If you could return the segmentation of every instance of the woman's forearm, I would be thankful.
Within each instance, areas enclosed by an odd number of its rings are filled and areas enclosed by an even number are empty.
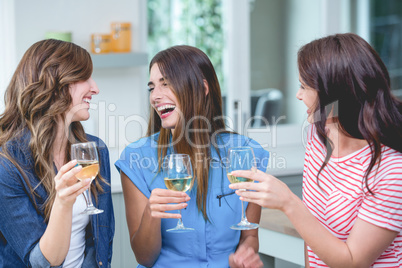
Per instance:
[[[284,212],[290,220],[307,245],[330,267],[353,267],[353,259],[350,251],[348,248],[347,244],[340,240],[329,232],[310,212],[301,200],[295,195],[293,195],[289,204],[284,211]]]
[[[239,242],[239,243],[238,247],[243,246],[248,247],[246,248],[251,248],[257,253],[259,249],[259,246],[258,235],[245,235],[243,236],[242,236]]]
[[[138,229],[135,233],[131,238],[131,246],[134,253],[136,257],[137,262],[142,265],[149,267],[153,265],[157,259],[160,253],[161,247],[161,218],[156,218],[151,216],[151,212],[149,206],[147,205],[144,210],[140,225]]]
[[[72,223],[72,207],[64,206],[58,202],[58,199],[56,198],[51,212],[48,225],[45,231],[40,240],[39,245],[41,251],[45,258],[47,259],[51,266],[58,266],[62,264],[68,252],[70,244]]]

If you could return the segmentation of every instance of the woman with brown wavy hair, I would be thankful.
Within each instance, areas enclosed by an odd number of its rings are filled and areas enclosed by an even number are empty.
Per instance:
[[[131,245],[140,267],[245,267],[260,267],[262,263],[258,255],[258,230],[237,231],[231,230],[229,226],[241,220],[241,202],[228,187],[229,183],[223,162],[229,147],[248,146],[253,147],[257,159],[259,169],[265,171],[268,163],[268,153],[256,142],[246,137],[226,131],[222,113],[222,101],[219,83],[214,68],[206,54],[194,47],[184,45],[171,47],[156,54],[150,64],[150,80],[148,84],[150,95],[151,112],[147,136],[127,146],[116,165],[121,175]],[[162,158],[171,153],[190,154],[194,172],[195,185],[188,194],[166,189],[161,168]],[[173,233],[165,231],[176,224],[176,219],[181,217],[176,210],[181,209],[186,226],[194,228],[194,231],[185,233]],[[247,217],[251,222],[259,222],[260,214],[260,206],[249,204],[246,211]]]
[[[298,57],[299,78],[301,85],[296,97],[303,101],[307,107],[308,120],[311,124],[308,132],[303,179],[303,202],[282,183],[272,176],[259,173],[237,172],[236,176],[245,176],[261,182],[256,184],[247,184],[231,185],[231,189],[250,189],[256,192],[237,192],[243,200],[255,203],[265,207],[280,209],[286,214],[306,243],[306,267],[402,267],[402,261],[402,104],[390,92],[390,79],[387,69],[377,53],[367,42],[357,35],[349,33],[333,35],[309,42],[299,50]]]
[[[101,140],[85,133],[80,121],[89,120],[89,106],[92,96],[100,92],[92,77],[92,61],[88,52],[82,48],[72,43],[50,39],[37,42],[28,49],[22,58],[7,88],[5,96],[5,110],[0,117],[0,200],[1,205],[0,234],[0,267],[51,267],[55,266],[72,267],[95,267],[110,264],[112,249],[112,241],[114,230],[114,220],[110,189],[110,168],[108,150]],[[90,187],[90,181],[78,181],[75,176],[82,168],[70,156],[71,143],[93,141],[98,145],[100,160],[100,177],[91,189],[99,206],[105,213],[93,216],[79,214],[86,208],[86,202],[82,193]]]

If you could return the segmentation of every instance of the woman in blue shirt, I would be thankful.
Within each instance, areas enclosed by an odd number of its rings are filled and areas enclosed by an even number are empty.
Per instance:
[[[258,230],[234,231],[228,227],[239,222],[241,217],[241,202],[228,187],[229,183],[226,173],[224,160],[230,147],[248,146],[253,147],[257,160],[259,169],[265,171],[268,164],[268,153],[256,142],[246,137],[226,131],[222,113],[222,101],[219,84],[213,67],[207,56],[199,49],[188,46],[175,46],[158,53],[150,63],[150,77],[149,86],[151,110],[147,136],[127,146],[116,165],[121,175],[131,245],[140,267],[261,267],[262,263],[258,255]],[[195,187],[187,193],[167,190],[164,184],[160,163],[165,156],[172,153],[182,153],[190,155],[194,172]],[[182,216],[185,226],[195,228],[194,232],[178,233],[165,232],[174,227],[180,215],[177,209],[182,209]],[[245,213],[250,222],[259,222],[261,209],[258,205],[249,204]]]
[[[0,216],[0,267],[110,267],[114,229],[114,220],[110,187],[110,167],[108,150],[103,142],[94,136],[86,135],[80,122],[89,119],[89,103],[94,95],[98,94],[99,90],[91,77],[92,71],[92,63],[89,53],[82,48],[72,43],[49,39],[37,42],[28,49],[22,58],[11,80],[6,92],[4,113],[0,117]],[[93,141],[97,143],[100,159],[100,176],[92,184],[91,189],[95,196],[96,206],[105,212],[94,216],[80,215],[87,205],[82,193],[91,186],[89,180],[78,182],[75,176],[82,168],[75,160],[71,161],[70,152],[71,143]]]

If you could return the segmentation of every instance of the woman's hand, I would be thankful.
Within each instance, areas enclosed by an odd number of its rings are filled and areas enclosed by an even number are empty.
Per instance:
[[[156,189],[152,190],[151,195],[149,199],[149,205],[151,212],[151,216],[157,218],[181,218],[181,215],[177,213],[173,214],[174,213],[168,213],[165,211],[178,210],[182,209],[188,206],[186,202],[190,200],[190,197],[186,193],[182,192],[156,188]]]
[[[259,268],[263,267],[263,264],[260,258],[258,253],[254,251],[251,247],[247,247],[242,245],[240,245],[236,251],[236,252],[230,255],[229,258],[229,264],[231,268]]]
[[[82,170],[82,166],[76,166],[77,162],[76,160],[72,160],[66,164],[61,167],[54,179],[55,180],[56,200],[59,204],[64,205],[62,206],[72,207],[75,202],[76,198],[86,190],[90,187],[91,179],[87,179],[82,181],[78,181],[78,179],[74,176]]]
[[[261,171],[257,170],[257,172],[253,171],[243,170],[236,171],[232,171],[232,175],[239,177],[243,177],[251,179],[260,183],[249,182],[230,184],[229,187],[236,190],[236,194],[240,196],[240,199],[247,202],[251,202],[259,205],[263,207],[277,209],[284,211],[289,203],[293,194],[286,184],[279,180],[273,176]],[[250,191],[240,191],[239,189],[252,190]]]

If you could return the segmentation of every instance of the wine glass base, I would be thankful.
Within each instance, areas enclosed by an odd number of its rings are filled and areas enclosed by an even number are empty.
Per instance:
[[[88,208],[87,208],[82,212],[79,214],[83,214],[90,215],[99,214],[104,212],[104,210],[98,209],[94,207],[90,207]]]
[[[248,223],[241,223],[230,226],[231,229],[236,230],[250,230],[259,228],[259,225],[255,223],[251,223],[247,222]]]
[[[178,227],[166,230],[167,232],[180,233],[190,232],[196,230],[192,228],[183,227],[177,228]]]

